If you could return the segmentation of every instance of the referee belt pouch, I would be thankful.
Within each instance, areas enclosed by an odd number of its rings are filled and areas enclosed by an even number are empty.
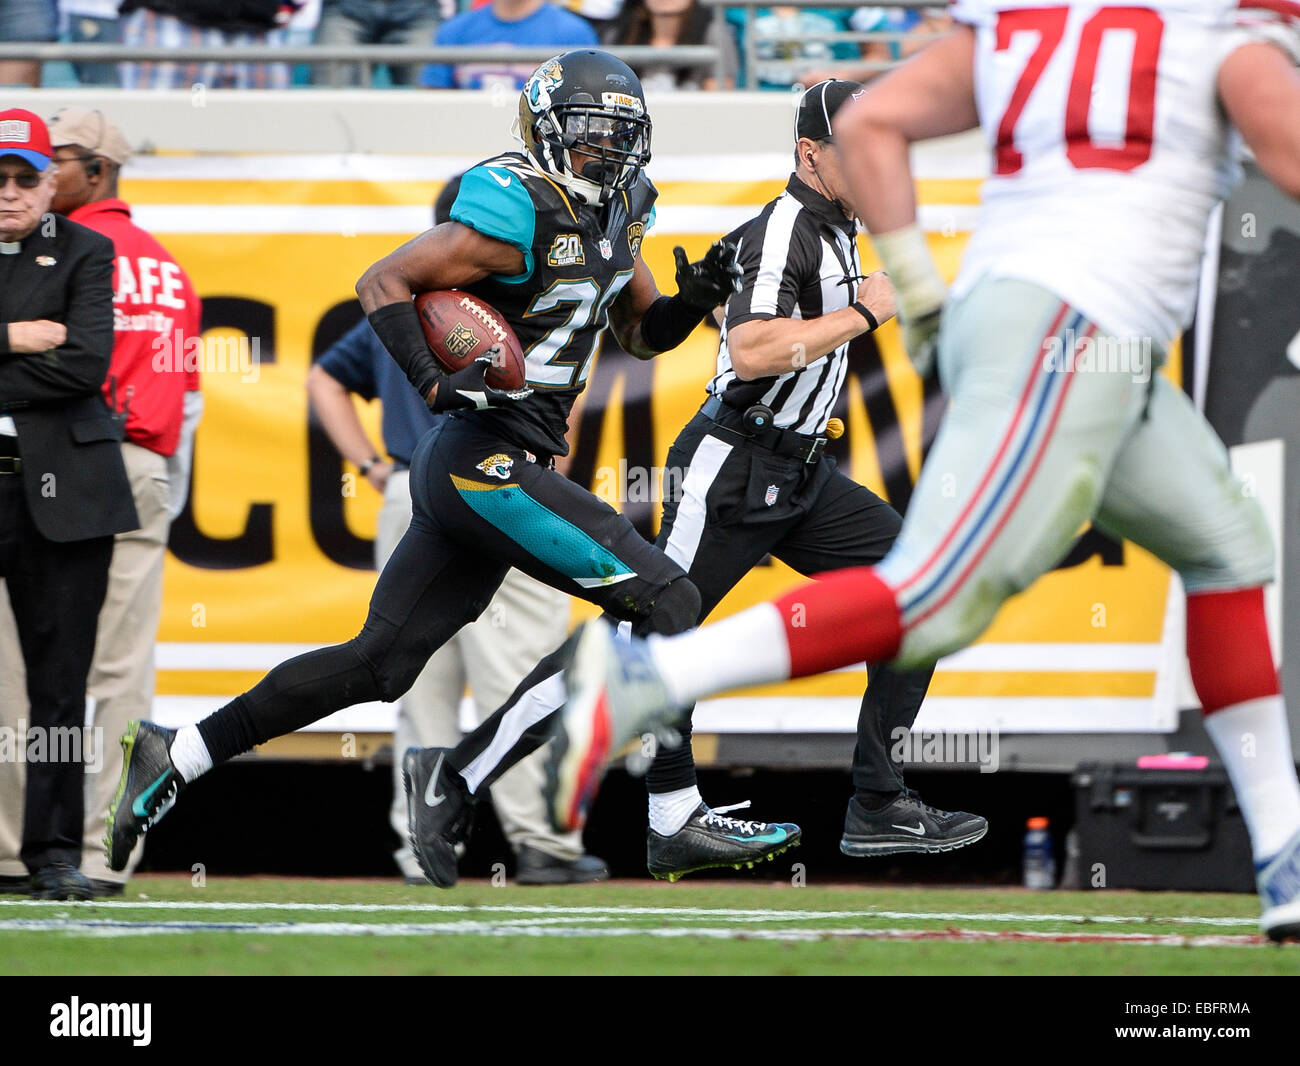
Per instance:
[[[1255,891],[1249,835],[1224,768],[1213,764],[1197,769],[1140,768],[1132,763],[1080,763],[1073,776],[1076,817],[1072,842],[1067,842],[1067,884],[1064,879],[1061,888],[1117,888],[1237,892]]]
[[[702,407],[702,413],[723,429],[749,441],[778,455],[795,458],[808,465],[819,463],[827,443],[827,437],[814,437],[779,428],[753,430],[746,425],[744,413],[728,405],[718,396],[711,396]]]

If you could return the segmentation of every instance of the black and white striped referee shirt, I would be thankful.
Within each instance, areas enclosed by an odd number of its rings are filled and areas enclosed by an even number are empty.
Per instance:
[[[854,225],[835,204],[792,174],[784,193],[764,207],[760,214],[734,232],[739,236],[738,258],[744,273],[743,289],[728,301],[714,376],[706,390],[721,397],[728,406],[743,410],[758,402],[774,410],[774,426],[812,435],[823,433],[846,374],[848,343],[806,366],[783,374],[745,381],[736,377],[727,344],[728,331],[743,322],[781,317],[810,319],[850,306],[861,280]]]

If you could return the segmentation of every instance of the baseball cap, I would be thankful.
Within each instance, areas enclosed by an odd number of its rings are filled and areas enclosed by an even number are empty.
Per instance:
[[[130,146],[122,132],[104,116],[100,110],[76,106],[61,108],[49,121],[50,143],[55,147],[74,145],[110,160],[120,166],[128,161],[132,154]]]
[[[803,93],[796,111],[795,128],[795,137],[816,140],[826,140],[832,138],[832,122],[835,115],[844,104],[865,90],[861,82],[835,79],[829,79],[813,85]]]
[[[15,155],[23,159],[39,171],[44,171],[51,161],[52,151],[48,129],[44,121],[37,115],[25,109],[14,108],[0,111],[0,156]]]

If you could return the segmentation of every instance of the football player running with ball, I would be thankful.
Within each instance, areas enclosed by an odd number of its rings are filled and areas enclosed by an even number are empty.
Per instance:
[[[1139,7],[1081,3],[1042,6],[1040,0],[956,0],[951,12],[960,27],[878,81],[834,123],[851,191],[896,290],[908,353],[923,364],[935,350],[949,407],[893,549],[879,565],[840,571],[777,600],[687,634],[616,643],[604,623],[590,623],[576,643],[560,737],[552,747],[552,817],[560,825],[591,801],[604,755],[645,730],[673,722],[679,708],[716,691],[817,673],[866,660],[916,668],[977,640],[1004,602],[1060,561],[1086,521],[1133,541],[1178,570],[1187,594],[1186,645],[1192,681],[1250,832],[1265,933],[1278,940],[1300,936],[1300,797],[1283,699],[1266,628],[1263,587],[1275,577],[1276,555],[1260,505],[1232,474],[1224,446],[1181,390],[1139,360],[1145,351],[1163,352],[1193,315],[1206,222],[1237,179],[1235,126],[1277,188],[1300,200],[1300,6],[1290,0],[1153,0]],[[917,223],[908,144],[979,126],[994,156],[977,226],[950,298]],[[1281,352],[1251,352],[1240,358],[1281,358]]]
[[[489,159],[465,173],[448,221],[408,242],[366,270],[356,289],[374,330],[433,411],[448,413],[423,437],[411,460],[412,524],[379,576],[362,631],[349,642],[288,659],[252,688],[195,725],[172,731],[146,721],[132,722],[123,741],[127,759],[105,837],[109,865],[120,870],[141,834],[168,810],[179,790],[211,767],[352,704],[401,698],[436,649],[482,612],[511,566],[653,632],[681,632],[699,616],[700,596],[681,568],[648,542],[615,510],[552,469],[551,457],[566,454],[567,416],[585,381],[599,336],[608,322],[626,351],[646,359],[675,347],[739,284],[733,248],[720,242],[695,264],[678,251],[677,296],[661,296],[639,250],[654,220],[655,189],[643,172],[650,157],[651,126],[639,80],[630,68],[605,52],[587,50],[564,53],[537,68],[520,97],[520,131],[525,149]],[[526,355],[526,388],[502,392],[486,382],[491,353],[451,374],[441,368],[427,345],[412,295],[455,288],[467,291],[498,310],[512,326]],[[475,798],[442,749],[429,749],[410,766],[428,808],[465,827]],[[416,843],[417,857],[432,880],[446,885],[457,879],[451,845],[429,857]],[[530,724],[517,708],[496,739],[505,754]],[[472,791],[484,794],[491,780],[477,779]]]

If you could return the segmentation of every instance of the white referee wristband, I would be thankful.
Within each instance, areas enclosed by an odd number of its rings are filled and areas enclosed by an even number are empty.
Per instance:
[[[914,321],[938,309],[946,300],[947,288],[935,265],[923,232],[917,223],[887,233],[872,235],[872,241],[886,273],[896,292],[900,316],[907,321]]]

